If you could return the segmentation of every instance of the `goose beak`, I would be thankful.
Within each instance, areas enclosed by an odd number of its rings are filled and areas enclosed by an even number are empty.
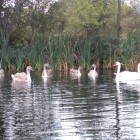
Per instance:
[[[35,71],[33,70],[35,69],[31,68],[32,71]]]

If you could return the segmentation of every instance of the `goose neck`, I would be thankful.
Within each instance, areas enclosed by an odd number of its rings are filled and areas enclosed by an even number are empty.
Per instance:
[[[120,72],[121,64],[118,64],[117,67],[117,76]]]
[[[93,70],[96,71],[96,67],[95,65]]]
[[[78,75],[82,74],[81,73],[80,70],[80,66],[78,69]]]
[[[27,80],[30,81],[31,81],[30,70],[25,71],[27,72]]]
[[[47,73],[46,67],[44,67],[44,77],[47,77],[48,76]]]
[[[140,64],[139,62],[137,69],[138,74],[140,74]]]

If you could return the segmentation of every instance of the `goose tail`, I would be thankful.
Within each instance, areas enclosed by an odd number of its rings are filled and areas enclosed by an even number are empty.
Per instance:
[[[14,76],[15,75],[11,74],[12,79],[14,80]]]

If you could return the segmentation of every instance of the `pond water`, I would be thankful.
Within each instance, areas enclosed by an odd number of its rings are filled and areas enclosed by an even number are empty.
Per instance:
[[[85,72],[80,79],[70,77],[69,74],[55,72],[52,77],[51,77],[46,80],[42,80],[40,74],[32,73],[32,82],[26,83],[13,83],[11,79],[10,74],[7,73],[4,79],[1,79],[0,84],[0,139],[3,140],[91,140],[96,139],[103,140],[136,139],[140,139],[140,83],[119,83],[115,81],[113,73],[104,71],[99,73],[99,77],[96,79],[90,79]]]

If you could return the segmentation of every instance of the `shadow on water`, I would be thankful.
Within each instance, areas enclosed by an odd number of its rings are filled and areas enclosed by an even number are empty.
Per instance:
[[[117,140],[122,139],[140,139],[139,131],[140,133],[140,101],[139,97],[140,95],[139,84],[132,84],[116,82],[114,79],[114,76],[112,72],[101,72],[97,78],[91,78],[87,76],[87,73],[85,73],[79,78],[72,77],[67,73],[60,73],[62,74],[56,72],[50,77],[46,79],[42,79],[40,74],[32,74],[33,81],[28,83],[17,83],[12,81],[9,75],[0,81],[0,139],[7,140],[72,140],[76,140],[109,139]]]

